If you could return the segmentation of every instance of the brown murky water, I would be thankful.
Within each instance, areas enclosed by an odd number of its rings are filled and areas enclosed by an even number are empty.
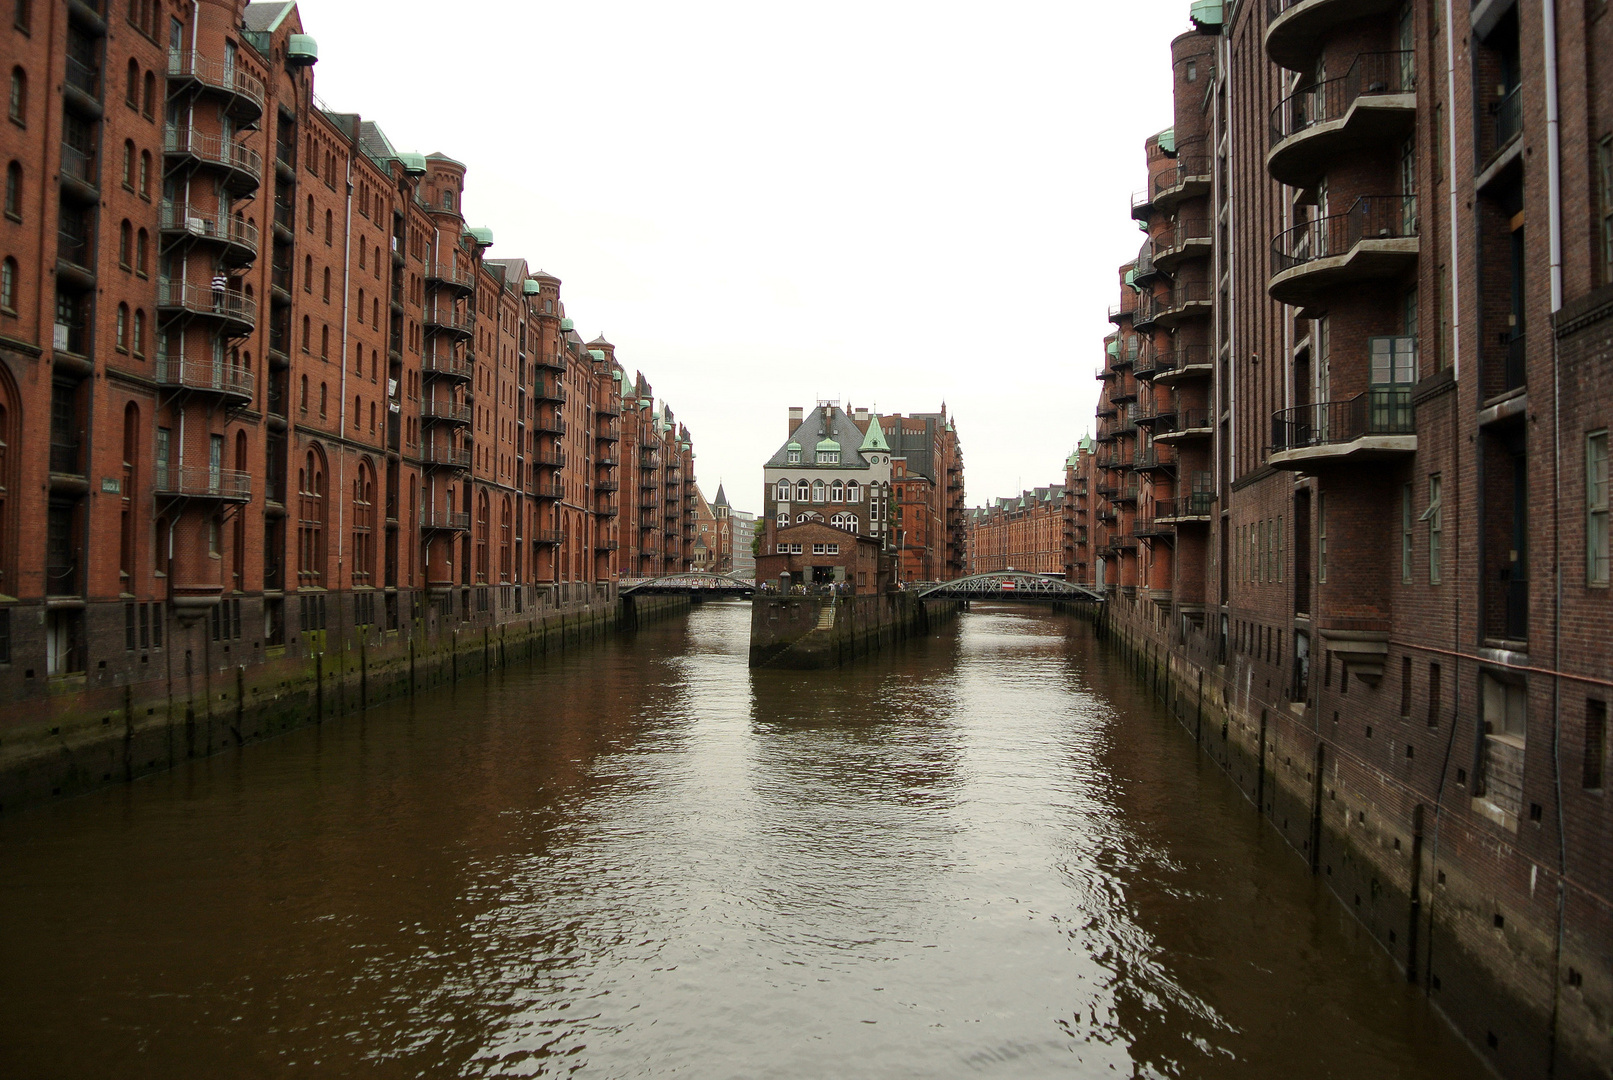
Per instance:
[[[748,672],[748,607],[721,603],[615,642],[193,764],[172,774],[0,820],[0,1075],[15,1080],[55,1077],[374,1076],[1005,1077],[1454,1078],[1481,1068],[1232,788],[1077,623],[1033,609],[979,608],[936,637],[841,673]]]

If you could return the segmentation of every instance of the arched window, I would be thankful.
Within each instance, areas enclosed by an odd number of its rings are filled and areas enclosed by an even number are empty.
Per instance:
[[[115,347],[118,352],[128,352],[128,337],[130,309],[126,303],[120,303],[117,308],[115,330]]]
[[[379,296],[372,298],[372,326],[379,327]]]
[[[323,283],[322,298],[325,303],[329,303],[331,294],[331,272],[329,267],[326,267],[323,272]]]
[[[329,344],[330,328],[328,324],[322,325],[321,350],[321,357],[325,359],[329,359]]]
[[[333,214],[331,210],[327,209],[325,216],[325,234],[324,238],[327,246],[331,244],[333,239]]]
[[[136,156],[135,147],[132,140],[125,140],[122,167],[123,177],[123,185],[126,189],[134,191],[136,179],[135,168]]]
[[[152,118],[156,99],[156,82],[154,74],[148,70],[144,76],[143,102],[141,111],[143,116],[148,119]]]
[[[300,383],[299,407],[301,411],[305,413],[308,408],[309,392],[309,377],[305,374],[301,376]]]
[[[9,118],[20,125],[26,126],[27,95],[27,76],[22,66],[15,66],[12,71],[9,104]]]
[[[355,349],[353,365],[354,374],[363,375],[363,346],[361,342],[355,344]]]
[[[860,501],[861,492],[861,488],[856,480],[852,480],[847,483],[846,492],[846,502],[854,504]]]
[[[308,449],[298,475],[299,505],[299,530],[298,563],[299,584],[310,586],[329,585],[325,580],[326,558],[324,530],[326,506],[327,480],[324,457],[318,446]]]
[[[477,514],[475,540],[475,572],[477,582],[484,583],[488,580],[489,562],[490,498],[484,489],[479,494],[477,505]]]
[[[837,479],[833,483],[831,487],[831,502],[840,503],[844,501],[845,489],[843,482]]]
[[[818,480],[813,482],[811,490],[811,498],[813,502],[818,503],[824,502],[825,498],[826,487],[823,481]]]
[[[311,255],[305,255],[304,282],[304,291],[311,294],[314,275],[312,257]]]
[[[119,266],[126,270],[131,269],[132,253],[132,227],[129,221],[126,219],[121,222],[119,229]]]
[[[147,275],[147,263],[149,236],[146,229],[142,228],[136,233],[135,258],[134,267],[137,274],[143,277]]]
[[[5,216],[21,221],[23,196],[23,170],[19,162],[11,161],[7,167],[4,208]]]
[[[357,322],[362,326],[365,321],[365,290],[361,287],[358,292],[357,315]]]
[[[141,357],[145,356],[145,314],[142,309],[135,309],[133,316],[131,339],[134,356]]]
[[[792,487],[791,482],[787,479],[780,479],[777,483],[777,488],[776,497],[778,501],[783,502],[789,501],[791,497]]]
[[[353,421],[356,430],[361,425],[362,409],[361,398],[355,394],[354,402]]]
[[[150,199],[150,184],[152,157],[148,151],[142,151],[141,156],[138,183],[138,194],[143,198]]]
[[[353,488],[353,586],[365,586],[373,584],[375,551],[374,538],[374,506],[376,489],[375,472],[368,459],[361,459]]]
[[[321,418],[327,417],[328,397],[328,384],[322,382],[320,385],[320,395],[319,414]]]
[[[500,553],[499,573],[501,582],[511,581],[512,563],[512,548],[513,510],[511,500],[506,496],[502,499],[501,516]]]
[[[128,63],[126,79],[126,104],[131,108],[138,108],[140,87],[140,72],[138,62],[131,58]]]
[[[0,264],[0,308],[9,311],[15,311],[17,304],[16,289],[18,266],[15,260],[7,256]]]
[[[377,406],[375,402],[371,402],[369,409],[369,430],[372,435],[376,432],[377,426]]]
[[[137,504],[137,473],[138,451],[141,441],[138,404],[129,401],[124,410],[124,419],[120,522],[120,581],[128,583],[134,573],[136,536],[135,508]],[[129,591],[126,583],[123,591]]]
[[[796,489],[796,501],[801,502],[807,502],[810,498],[810,483],[804,479],[797,482]]]

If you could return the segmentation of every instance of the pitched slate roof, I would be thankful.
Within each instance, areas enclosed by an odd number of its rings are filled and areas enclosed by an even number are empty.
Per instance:
[[[839,406],[818,406],[809,413],[791,434],[789,441],[778,449],[763,467],[789,467],[788,452],[792,443],[798,446],[811,445],[821,449],[837,446],[840,450],[840,463],[826,468],[855,469],[867,468],[869,464],[859,451],[865,434]],[[792,467],[817,467],[814,462],[803,461]]]

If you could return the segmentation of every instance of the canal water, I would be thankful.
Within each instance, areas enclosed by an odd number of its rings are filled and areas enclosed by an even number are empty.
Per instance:
[[[749,672],[747,605],[716,603],[627,637],[191,764],[172,773],[0,819],[0,1075],[13,1080],[64,1077],[911,1077],[1470,1078],[1482,1068],[1230,785],[1078,621],[1033,608],[979,607],[933,637],[841,672]]]

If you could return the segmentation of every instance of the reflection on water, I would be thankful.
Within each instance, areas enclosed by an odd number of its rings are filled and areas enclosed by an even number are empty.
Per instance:
[[[171,774],[0,821],[0,1075],[29,1078],[329,1075],[446,1076],[928,1077],[932,1076],[1449,1077],[1472,1075],[1475,1063],[1245,803],[1075,622],[1032,609],[979,608],[943,634],[840,673],[750,672],[746,666],[748,607],[716,603],[636,636],[201,762]]]

